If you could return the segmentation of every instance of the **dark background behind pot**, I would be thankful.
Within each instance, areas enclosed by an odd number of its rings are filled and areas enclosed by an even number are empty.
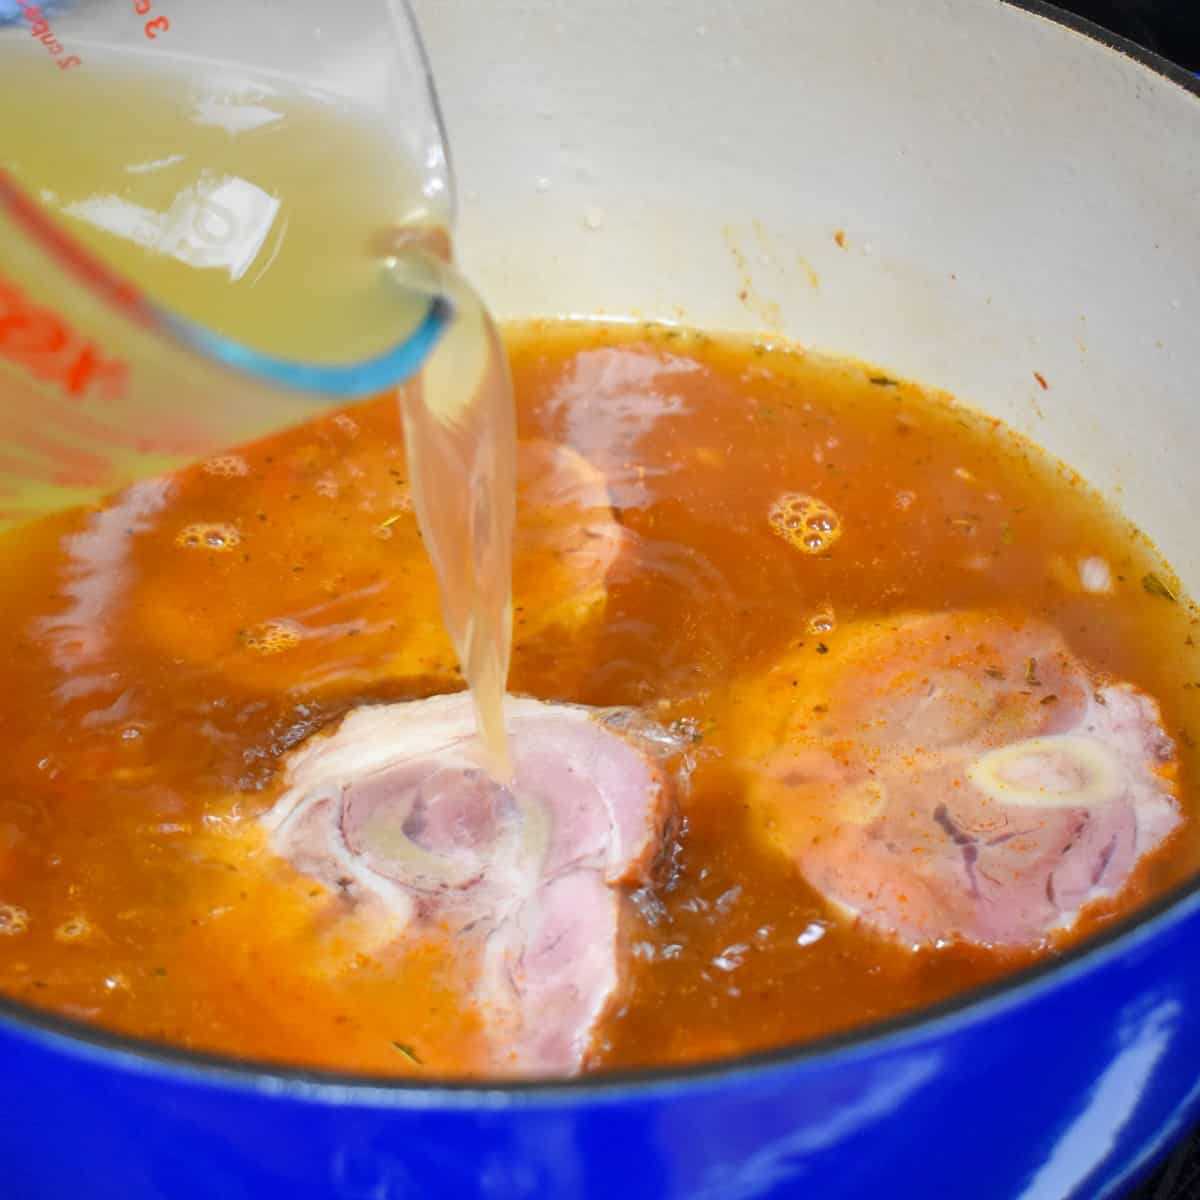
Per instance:
[[[1075,13],[1116,32],[1152,50],[1194,72],[1200,72],[1200,0],[1057,0],[1059,7]]]
[[[1126,1200],[1198,1200],[1200,1196],[1200,1135],[1194,1134],[1183,1142],[1144,1186],[1130,1195]]]

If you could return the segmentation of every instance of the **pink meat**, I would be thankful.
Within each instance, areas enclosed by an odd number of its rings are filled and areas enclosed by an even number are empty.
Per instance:
[[[1174,750],[1153,700],[1126,684],[1096,685],[1051,628],[1034,623],[1014,625],[973,614],[918,618],[893,632],[882,660],[851,661],[833,690],[826,722],[775,754],[771,763],[783,840],[807,878],[829,901],[867,926],[913,946],[957,939],[997,946],[1037,945],[1053,932],[1071,927],[1085,904],[1120,893],[1140,859],[1163,842],[1181,820],[1173,792]]]
[[[480,768],[471,701],[462,693],[412,703],[359,709],[348,716],[333,735],[317,737],[290,758],[286,791],[264,819],[272,849],[305,874],[375,917],[384,940],[438,928],[477,948],[481,965],[476,990],[499,1068],[522,1074],[562,1074],[577,1071],[585,1061],[594,1028],[619,987],[617,948],[621,887],[648,880],[674,811],[663,767],[674,746],[663,732],[623,714],[511,698],[505,704],[515,775],[511,788],[500,787]]]

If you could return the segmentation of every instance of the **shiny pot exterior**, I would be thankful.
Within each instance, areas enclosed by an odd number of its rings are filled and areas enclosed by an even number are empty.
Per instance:
[[[1194,595],[1200,590],[1200,480],[1194,468],[1200,423],[1200,101],[1193,80],[1094,39],[1045,10],[983,0],[695,0],[650,6],[635,0],[418,0],[459,170],[461,256],[500,315],[622,314],[776,333],[884,365],[1003,418],[1073,464],[1158,541]],[[0,1191],[5,1200],[393,1200],[412,1197],[833,1198],[868,1196],[1043,1200],[1115,1197],[1200,1110],[1200,894],[1188,894],[1103,944],[944,1011],[840,1043],[692,1073],[528,1088],[385,1087],[240,1068],[139,1048],[0,1004]]]

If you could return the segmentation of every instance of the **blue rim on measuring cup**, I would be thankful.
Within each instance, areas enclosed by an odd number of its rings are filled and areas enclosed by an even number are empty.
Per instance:
[[[59,265],[135,322],[177,342],[186,349],[238,371],[296,391],[349,399],[361,398],[402,384],[421,368],[454,316],[453,306],[446,296],[434,294],[418,327],[401,342],[378,355],[355,363],[334,365],[310,363],[268,354],[226,337],[157,304],[77,242],[0,170],[0,208],[16,221]]]
[[[237,370],[265,378],[271,382],[295,390],[351,398],[367,396],[401,384],[421,368],[453,316],[451,303],[443,296],[434,296],[420,325],[403,342],[373,358],[346,365],[309,364],[260,352],[169,312],[158,310],[158,319],[164,327],[192,348]]]

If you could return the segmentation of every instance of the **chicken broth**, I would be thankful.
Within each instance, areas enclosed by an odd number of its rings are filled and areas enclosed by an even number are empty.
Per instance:
[[[573,778],[622,769],[628,796],[655,796],[606,851],[608,887],[570,895],[559,912],[594,931],[594,1008],[575,1020],[581,1050],[539,1047],[532,1074],[691,1062],[803,1041],[916,1009],[1063,950],[1195,871],[1200,849],[1190,817],[1197,664],[1191,611],[1150,545],[1072,475],[1000,425],[882,373],[782,346],[653,327],[541,321],[507,329],[520,435],[512,695],[509,723],[518,783],[550,776],[528,757],[569,726]],[[380,398],[29,529],[3,542],[4,755],[0,784],[0,990],[15,1000],[142,1037],[248,1058],[406,1077],[508,1074],[495,1050],[498,1000],[484,987],[493,946],[445,886],[434,904],[402,890],[381,849],[402,836],[419,867],[435,836],[427,771],[392,826],[347,789],[326,829],[320,779],[373,720],[461,739],[453,694],[462,686],[415,521],[393,398]],[[474,782],[450,833],[465,879],[477,843],[461,834],[469,820],[505,824],[504,798]],[[937,800],[920,839],[908,832],[907,788]],[[1118,772],[1124,783],[1102,796],[1089,826],[1084,795]],[[1060,755],[1027,796],[1031,755]],[[852,867],[865,863],[888,888],[864,890]],[[964,809],[952,790],[970,778],[975,807]]]

